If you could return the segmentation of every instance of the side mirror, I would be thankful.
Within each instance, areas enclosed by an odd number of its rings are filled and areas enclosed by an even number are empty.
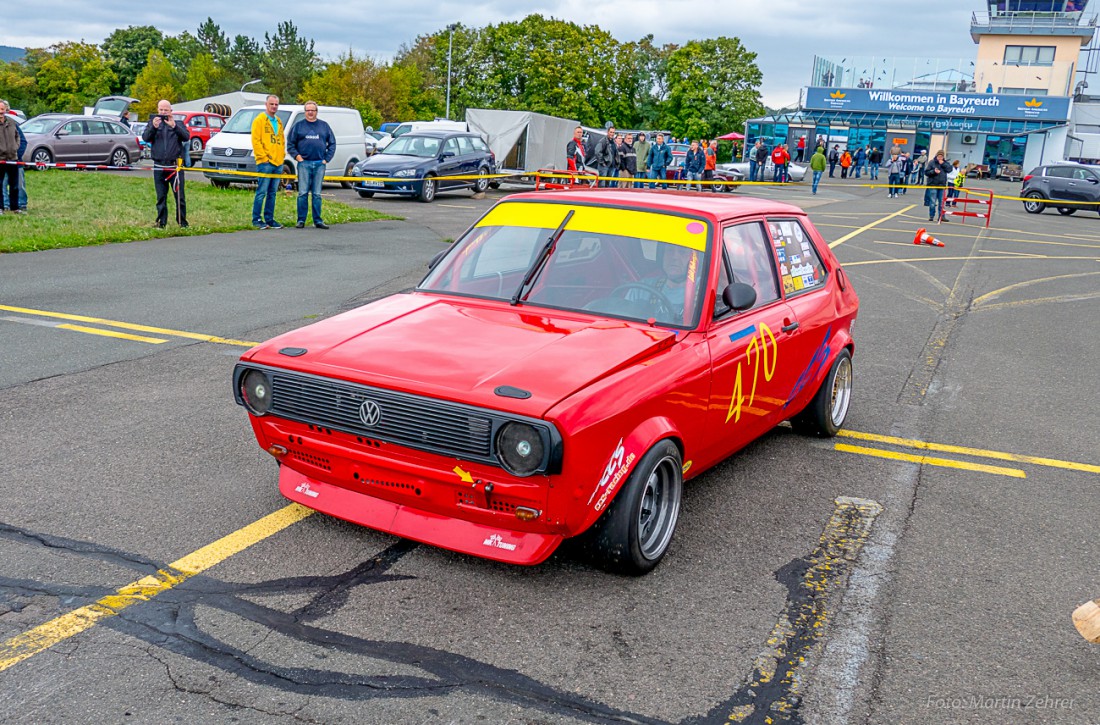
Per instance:
[[[444,160],[448,158],[452,158],[456,156],[455,152],[451,151],[445,151],[440,154],[440,160]]]
[[[722,293],[722,298],[726,305],[734,310],[741,311],[751,308],[755,304],[757,296],[755,289],[751,286],[747,284],[738,282],[733,282],[726,287]]]
[[[449,250],[449,248],[440,251],[434,255],[429,261],[427,267],[428,265],[429,270],[434,268],[443,258]]]
[[[67,129],[62,129],[58,130],[55,134],[55,136],[60,137],[64,137],[70,135],[70,131]]]

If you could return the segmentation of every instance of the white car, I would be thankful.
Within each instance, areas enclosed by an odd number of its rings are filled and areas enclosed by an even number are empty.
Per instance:
[[[717,168],[737,171],[741,173],[746,180],[749,177],[750,165],[748,161],[718,164]],[[801,182],[807,173],[808,167],[791,161],[789,165],[790,180],[793,182]],[[762,177],[759,168],[758,173],[757,181],[771,181],[774,176],[774,166],[769,158],[766,163]]]
[[[369,155],[382,151],[393,139],[391,134],[379,131],[368,130],[364,132],[364,140]]]

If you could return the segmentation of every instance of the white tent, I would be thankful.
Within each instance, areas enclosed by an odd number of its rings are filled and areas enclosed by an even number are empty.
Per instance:
[[[471,131],[483,136],[496,157],[498,170],[533,171],[542,168],[565,168],[565,148],[578,123],[574,120],[560,118],[532,112],[482,109],[467,109],[466,120]]]

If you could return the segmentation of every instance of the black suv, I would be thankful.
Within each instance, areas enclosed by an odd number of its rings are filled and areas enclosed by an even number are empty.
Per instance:
[[[1100,166],[1064,162],[1037,167],[1023,178],[1022,197],[1025,211],[1035,214],[1042,213],[1047,206],[1055,207],[1060,214],[1070,215],[1079,209],[1090,210],[1100,212]],[[1057,201],[1071,201],[1076,203],[1066,205],[1059,205]]]
[[[423,202],[432,202],[437,192],[469,188],[475,193],[484,192],[491,184],[490,174],[495,173],[495,157],[481,137],[474,133],[439,131],[420,131],[405,134],[394,139],[381,151],[355,166],[351,176],[360,177],[352,184],[361,197],[368,198],[377,194],[393,194],[419,198]]]

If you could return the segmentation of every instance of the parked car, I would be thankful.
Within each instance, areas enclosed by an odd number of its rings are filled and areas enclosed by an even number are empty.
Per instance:
[[[807,173],[809,167],[792,161],[789,165],[790,180],[793,182],[801,182]],[[749,176],[749,161],[743,161],[739,162],[718,164],[718,169],[734,170],[742,174],[746,180]],[[758,176],[757,181],[771,181],[774,176],[774,165],[769,158],[764,168],[763,172],[758,171]],[[759,175],[763,173],[763,178]]]
[[[256,167],[251,138],[251,125],[257,116],[265,112],[264,105],[242,107],[226,122],[222,129],[207,146],[202,158],[203,173],[215,187],[224,188],[231,183],[255,183],[255,177],[225,171],[255,173]],[[328,175],[350,176],[354,165],[367,156],[364,142],[362,118],[357,110],[344,107],[319,106],[318,119],[328,122],[336,139],[336,152],[326,171]],[[283,104],[275,114],[284,128],[284,133],[304,118],[304,106]],[[283,174],[296,174],[296,162],[288,154],[283,161]],[[350,188],[352,182],[340,182],[344,188]]]
[[[146,122],[135,122],[130,125],[131,132],[137,137],[141,153],[139,158],[146,159],[151,158],[151,144],[142,138],[142,134],[146,126]]]
[[[236,401],[245,407],[259,446],[277,459],[281,495],[307,507],[390,534],[489,559],[532,566],[545,560],[566,539],[581,537],[580,547],[609,571],[642,575],[664,557],[677,524],[684,484],[787,419],[801,433],[833,437],[845,423],[852,392],[852,330],[859,302],[850,280],[802,208],[757,198],[602,189],[519,193],[502,200],[430,263],[427,275],[415,288],[272,339],[246,352],[232,373]],[[730,491],[730,508],[751,491]]]
[[[433,121],[416,121],[404,122],[396,126],[391,132],[393,138],[397,138],[408,133],[426,131],[449,131],[464,132],[469,130],[465,121],[453,121],[442,119],[438,119]]]
[[[737,170],[717,167],[714,171],[714,181],[733,182],[733,183],[710,185],[704,185],[704,190],[709,192],[713,189],[722,192],[732,192],[736,187],[737,183],[743,182],[745,177]],[[672,165],[666,169],[666,180],[682,180],[686,178],[683,169],[683,164],[687,153],[674,153]],[[686,185],[682,184],[677,184],[669,188],[684,189]]]
[[[1055,208],[1061,215],[1071,215],[1080,209],[1100,212],[1100,166],[1081,164],[1070,162],[1063,162],[1040,166],[1024,176],[1021,194],[1025,211],[1034,214],[1042,213],[1048,206]],[[1057,201],[1073,201],[1073,204],[1059,205]]]
[[[175,112],[173,115],[177,123],[184,123],[189,133],[189,148],[191,156],[200,156],[212,137],[221,131],[227,118],[218,114],[203,112]]]
[[[371,198],[375,193],[393,194],[416,197],[425,202],[431,202],[437,193],[469,188],[476,193],[484,192],[489,186],[489,175],[495,173],[495,157],[481,137],[475,133],[440,130],[408,133],[395,138],[385,149],[354,167],[352,176],[365,178],[352,184],[362,198]],[[447,178],[454,176],[467,177],[458,179]]]
[[[140,158],[140,145],[131,130],[119,122],[108,118],[67,114],[44,114],[28,120],[21,127],[27,141],[27,149],[23,159],[37,163],[81,163],[126,166]]]
[[[372,155],[386,148],[394,138],[388,133],[377,131],[368,130],[364,132],[364,140],[368,155]]]

